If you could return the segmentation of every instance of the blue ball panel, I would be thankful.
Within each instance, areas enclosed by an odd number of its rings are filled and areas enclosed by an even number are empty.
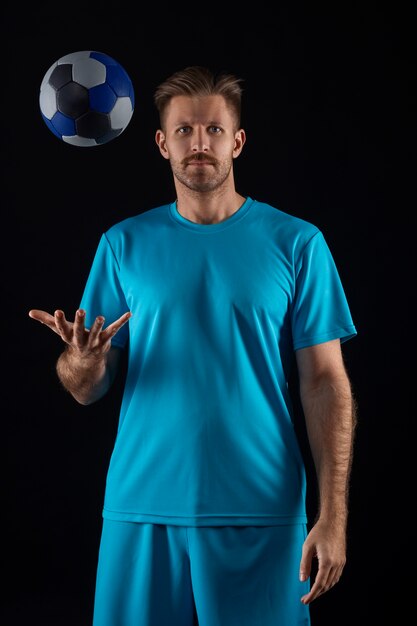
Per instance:
[[[58,111],[52,118],[51,122],[59,135],[62,139],[62,135],[70,136],[76,134],[76,129],[74,120],[64,115]]]
[[[42,113],[41,114],[43,119],[48,128],[52,131],[52,133],[58,137],[60,139],[62,139],[61,135],[55,128],[49,119]]]
[[[118,96],[130,96],[133,91],[132,84],[130,79],[125,70],[119,65],[115,66],[107,67],[106,80],[111,86],[117,95]]]
[[[108,55],[105,54],[100,52],[94,51],[92,51],[89,56],[92,58],[97,60],[103,63],[103,64],[107,66],[114,65],[119,65],[117,61]]]
[[[96,111],[104,113],[109,113],[112,109],[117,99],[117,96],[108,84],[105,83],[89,89],[90,108]]]

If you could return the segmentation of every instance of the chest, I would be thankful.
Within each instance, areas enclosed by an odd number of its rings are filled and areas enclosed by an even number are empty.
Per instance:
[[[142,307],[151,307],[160,309],[193,311],[203,313],[208,308],[220,315],[232,306],[244,311],[248,307],[263,311],[270,317],[278,319],[287,312],[294,292],[294,274],[292,265],[279,245],[271,238],[252,233],[237,240],[219,236],[181,237],[171,240],[164,238],[151,238],[131,248],[129,256],[123,259],[121,266],[121,283],[128,303],[132,310]]]

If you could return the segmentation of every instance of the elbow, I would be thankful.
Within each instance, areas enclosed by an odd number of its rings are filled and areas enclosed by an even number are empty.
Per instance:
[[[91,398],[78,397],[74,395],[73,396],[77,403],[81,405],[82,406],[89,406],[95,402],[95,400]]]
[[[85,406],[89,406],[93,404],[99,400],[105,393],[97,394],[99,393],[81,393],[74,391],[70,393],[79,405]]]

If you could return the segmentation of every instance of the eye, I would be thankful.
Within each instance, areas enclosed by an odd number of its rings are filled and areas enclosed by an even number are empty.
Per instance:
[[[188,134],[190,131],[191,130],[190,127],[186,126],[184,126],[179,128],[178,128],[177,132],[180,134]]]
[[[213,134],[218,134],[220,133],[222,129],[220,127],[216,126],[210,126],[209,128],[209,132]]]

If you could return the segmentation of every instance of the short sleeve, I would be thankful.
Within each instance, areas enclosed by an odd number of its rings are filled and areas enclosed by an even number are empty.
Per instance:
[[[322,233],[319,231],[308,241],[296,266],[296,281],[294,299],[291,311],[291,319],[293,339],[293,345],[295,350],[339,338],[343,342],[355,336],[357,332],[353,322],[344,290],[332,255]]]
[[[86,312],[86,325],[89,329],[98,315],[103,315],[105,319],[105,327],[129,310],[120,282],[120,268],[110,244],[105,234],[103,234],[98,245],[86,284],[80,305]],[[112,340],[112,345],[122,347],[126,345],[128,337],[128,324],[124,324]]]

